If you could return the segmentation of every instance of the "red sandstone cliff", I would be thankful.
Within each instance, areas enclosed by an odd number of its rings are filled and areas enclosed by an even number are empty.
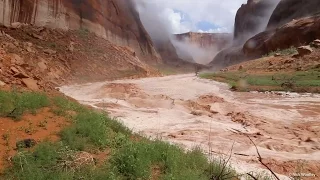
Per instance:
[[[229,46],[232,41],[232,35],[227,33],[203,33],[187,32],[189,33],[179,34],[175,35],[175,39],[174,44],[180,57],[185,60],[187,61],[196,62],[202,64],[208,64],[214,57],[219,51],[228,46]]]
[[[259,3],[268,2],[261,0],[248,0],[248,3],[240,8],[237,13],[235,27],[234,46],[221,51],[209,65],[223,67],[259,57],[277,49],[285,49],[295,45],[295,47],[308,44],[314,40],[320,38],[320,0],[281,0],[274,9],[268,21],[264,28],[259,30],[259,24],[250,17],[254,17],[262,11],[264,11],[268,6],[259,5]],[[254,33],[249,34],[252,30],[258,30]],[[239,44],[239,38],[240,36],[240,43]],[[243,46],[244,39],[245,41]]]
[[[278,5],[274,11],[269,21],[267,30],[256,35],[249,39],[244,45],[243,50],[246,55],[251,55],[260,56],[272,51],[279,49],[285,49],[293,46],[297,47],[302,45],[306,45],[316,39],[320,39],[320,14],[320,0],[306,0],[302,1],[298,0],[282,0]]]
[[[268,21],[274,9],[280,0],[248,0],[247,3],[242,5],[237,12],[235,19],[234,36],[234,44],[237,45],[243,45],[244,42],[254,35],[262,31],[266,28]]]
[[[293,20],[293,19],[297,19],[309,16],[312,16],[320,12],[320,1],[318,0],[281,0],[281,2],[279,3],[274,11],[271,16],[268,25],[268,29],[279,27]]]
[[[118,45],[124,46],[128,46],[134,49],[139,57],[152,62],[159,61],[160,58],[154,48],[149,36],[146,32],[143,26],[131,0],[80,0],[82,1],[74,0],[2,0],[0,3],[0,24],[9,25],[14,22],[20,22],[29,24],[33,24],[37,26],[44,26],[52,28],[57,28],[67,30],[81,29],[86,29]]]
[[[204,48],[210,48],[214,47],[216,50],[220,50],[226,47],[232,40],[232,35],[228,33],[203,33],[187,32],[189,33],[179,34],[175,35],[175,38],[179,41],[185,41],[190,42],[190,43],[199,45],[199,47]]]
[[[236,14],[235,20],[234,35],[232,46],[225,49],[219,52],[210,63],[210,65],[219,68],[234,64],[250,59],[255,58],[255,56],[250,56],[243,53],[242,46],[248,39],[262,31],[264,31],[267,26],[268,21],[271,15],[277,4],[281,0],[248,0],[247,4],[243,4],[239,9]]]

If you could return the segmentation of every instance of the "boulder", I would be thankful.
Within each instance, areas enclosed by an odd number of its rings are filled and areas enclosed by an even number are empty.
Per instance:
[[[31,42],[27,42],[26,41],[25,46],[30,47],[34,46],[33,45]]]
[[[11,62],[13,64],[20,65],[24,64],[24,62],[23,57],[22,59],[19,55],[15,54],[10,54]]]
[[[43,50],[43,52],[50,55],[55,54],[56,54],[56,51],[50,49],[47,49]]]
[[[316,48],[320,48],[320,39],[318,39],[314,40],[311,44],[311,46]]]
[[[275,52],[274,57],[278,57],[282,55],[280,53],[276,53]]]
[[[37,81],[33,79],[29,78],[24,78],[23,77],[22,82],[28,89],[35,90],[39,90],[39,88],[37,84]]]
[[[30,35],[36,39],[38,39],[42,40],[45,39],[41,36],[34,33],[33,33]]]
[[[47,66],[45,62],[41,61],[42,62],[38,62],[37,64],[41,72],[45,72],[43,71],[47,70]]]
[[[3,44],[4,46],[2,47],[5,47],[9,49],[16,49],[17,47],[14,43],[8,42],[4,42]]]
[[[22,23],[18,22],[14,22],[10,24],[12,25],[10,27],[14,29],[17,29],[21,27],[22,25]]]
[[[10,67],[11,72],[14,74],[21,72],[15,67]]]
[[[244,69],[244,66],[242,65],[240,65],[238,69],[240,71]]]
[[[309,46],[301,46],[297,48],[297,50],[299,54],[297,54],[301,57],[305,55],[311,54],[313,51],[313,49]]]
[[[13,77],[18,78],[29,78],[29,77],[26,73],[22,72],[19,72],[15,74],[14,73]]]
[[[272,51],[276,51],[278,49],[286,49],[292,46],[298,47],[302,44],[308,44],[312,42],[317,38],[320,38],[320,15],[315,15],[317,16],[312,16],[296,20],[292,20],[292,21],[276,29],[268,30],[264,32],[258,34],[248,40],[243,46],[243,50],[246,55],[252,55],[261,56],[268,53]]]
[[[36,141],[33,139],[26,139],[16,142],[16,145],[17,149],[26,148],[30,148],[36,145]]]
[[[71,52],[75,51],[74,50],[74,45],[75,43],[74,42],[70,42],[69,47],[68,45],[68,50]]]
[[[29,77],[21,68],[11,67],[10,69],[13,74],[14,74],[13,77],[18,78],[28,78]]]
[[[4,31],[4,36],[13,41],[16,41],[16,39],[11,36],[8,34],[7,35]]]
[[[6,83],[0,80],[0,87],[1,87],[6,85]]]

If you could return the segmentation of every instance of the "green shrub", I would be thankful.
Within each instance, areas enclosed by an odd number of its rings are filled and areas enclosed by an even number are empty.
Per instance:
[[[66,116],[68,115],[67,112],[68,111],[82,112],[87,111],[87,109],[86,109],[78,103],[77,102],[73,102],[64,97],[58,96],[57,96],[53,98],[53,103],[56,107],[52,110],[53,113],[59,116]]]
[[[81,111],[87,110],[85,108],[78,103],[76,102],[71,101],[64,97],[58,96],[57,96],[53,98],[54,105],[61,109],[65,111],[70,111],[68,110],[79,112],[83,112]]]
[[[275,50],[277,51],[272,51],[262,57],[267,57],[277,55],[275,54],[286,55],[292,55],[298,53],[297,49],[295,47],[291,46],[290,48],[279,50],[281,49]]]
[[[127,144],[127,146],[122,148],[120,151],[116,152],[112,159],[111,158],[111,163],[117,171],[127,179],[150,179],[152,176],[152,167],[158,166],[161,171],[161,179],[179,179],[183,180],[204,179],[209,179],[213,175],[208,172],[211,172],[210,168],[218,166],[217,162],[209,163],[207,159],[204,155],[200,149],[195,149],[186,153],[178,147],[158,140],[154,141],[145,140],[143,141],[135,142]],[[226,170],[230,171],[230,175],[234,177],[235,172],[230,170],[230,168],[226,166]],[[218,171],[211,171],[214,173],[218,173]]]
[[[125,141],[126,137],[130,135],[132,132],[120,123],[115,120],[113,120],[106,116],[105,114],[92,111],[85,111],[79,114],[75,117],[74,124],[68,127],[61,132],[61,137],[63,141],[73,149],[84,150],[86,146],[92,146],[100,148],[105,148],[107,145],[111,147],[119,145],[119,141]]]
[[[230,72],[226,72],[206,73],[200,75],[200,77],[228,83],[233,90],[241,91],[246,90],[251,90],[251,87],[258,88],[259,91],[271,90],[276,91],[295,91],[302,92],[300,91],[311,92],[320,92],[316,90],[312,90],[312,88],[316,88],[320,86],[320,72],[316,69],[311,69],[307,71],[300,71],[292,73],[292,72],[281,73],[265,74],[250,74],[237,71]],[[241,81],[248,85],[244,88],[238,85]]]
[[[102,148],[106,146],[108,143],[108,130],[106,122],[107,118],[101,114],[100,114],[93,112],[87,112],[83,113],[80,113],[75,119],[75,123],[71,126],[65,129],[61,132],[61,137],[64,142],[69,145],[72,149],[83,150],[86,145],[91,144],[98,147]]]
[[[114,119],[109,118],[106,114],[83,108],[79,105],[62,98],[55,98],[54,101],[56,107],[66,110],[73,110],[79,113],[73,119],[73,124],[61,131],[61,141],[56,143],[44,142],[37,144],[34,150],[19,152],[13,159],[13,165],[0,178],[8,179],[31,180],[58,180],[91,179],[96,180],[151,179],[155,174],[155,168],[158,172],[156,174],[159,179],[195,180],[193,179],[206,180],[223,175],[224,179],[230,179],[237,174],[229,166],[225,166],[219,161],[209,162],[206,157],[198,147],[194,149],[186,152],[177,146],[158,140],[151,140],[141,137],[137,141],[129,138],[135,136],[130,130]],[[104,148],[109,148],[112,152],[107,156],[111,156],[104,163],[97,166],[90,164],[84,166],[76,169],[69,167],[70,157],[80,151],[84,151],[98,153]]]
[[[90,165],[79,169],[71,169],[66,162],[71,160],[68,158],[75,151],[72,151],[60,143],[43,142],[37,146],[34,152],[19,152],[13,159],[13,165],[10,169],[5,172],[3,177],[0,177],[5,179],[12,180],[18,179],[21,180],[67,180],[82,179],[105,180],[109,180],[117,179],[113,172],[105,166],[102,166],[98,168],[91,167]]]
[[[87,38],[88,37],[90,32],[88,31],[90,30],[82,28],[77,31],[79,36],[82,38]]]

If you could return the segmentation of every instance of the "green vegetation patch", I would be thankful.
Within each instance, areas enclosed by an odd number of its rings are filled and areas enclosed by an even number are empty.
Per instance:
[[[77,113],[86,111],[86,109],[78,103],[76,102],[71,101],[65,97],[57,96],[53,98],[52,97],[52,101],[55,106],[56,107],[52,110],[53,112],[54,113],[59,116],[68,116],[68,112],[72,111]]]
[[[234,179],[237,175],[233,169],[222,160],[215,160],[210,162],[199,148],[189,151],[185,151],[177,146],[158,140],[151,140],[134,134],[117,120],[109,118],[107,114],[86,108],[76,103],[60,97],[57,97],[52,100],[55,108],[60,108],[67,112],[71,110],[77,113],[77,115],[70,117],[72,124],[60,133],[61,140],[57,142],[38,142],[34,149],[20,149],[18,153],[12,158],[12,166],[7,169],[0,179],[41,180],[72,180],[77,179],[108,180],[122,180],[127,179],[132,180],[139,179],[143,180],[152,179],[178,179],[185,180],[202,179],[206,180],[211,179]],[[103,158],[102,162],[97,163],[100,159],[94,159],[95,155],[107,151],[111,151]]]
[[[279,50],[281,49],[275,50],[277,51],[272,51],[262,57],[267,57],[274,56],[278,54],[279,55],[290,55],[297,54],[298,52],[296,48],[292,46],[290,48]]]
[[[36,113],[36,110],[47,106],[51,103],[50,102],[46,95],[42,93],[34,92],[25,92],[9,91],[11,92],[4,91],[0,91],[0,116],[3,117],[10,117],[14,119],[18,119],[26,112],[30,112],[34,114]]]
[[[44,143],[39,144],[33,152],[29,151],[23,151],[18,153],[13,159],[13,166],[5,172],[5,176],[3,178],[10,180],[10,179],[29,180],[63,180],[86,179],[104,179],[108,180],[114,179],[113,176],[112,171],[108,170],[106,166],[95,168],[93,162],[88,160],[81,159],[81,156],[77,156],[77,152],[71,150],[66,146],[61,143],[42,142]]]
[[[88,37],[90,33],[91,32],[87,29],[82,28],[78,30],[77,33],[80,37],[84,39],[87,38],[88,38]]]
[[[260,91],[269,90],[283,90],[303,92],[308,91],[315,92],[319,92],[320,82],[320,69],[312,69],[312,70],[301,72],[284,73],[262,74],[249,74],[245,72],[235,71],[237,72],[225,72],[209,73],[201,74],[200,77],[208,79],[211,79],[223,82],[227,82],[233,89],[241,91],[254,90],[262,90]]]
[[[206,180],[215,178],[219,176],[222,179],[230,179],[236,177],[236,172],[229,167],[223,168],[223,166],[216,161],[210,163],[198,147],[191,151],[185,152],[179,147],[157,140],[153,141],[146,140],[144,141],[134,142],[128,144],[114,155],[110,163],[115,167],[118,173],[119,173],[127,179],[152,179],[155,173],[154,169],[157,168],[160,173],[158,179],[175,179],[188,180],[201,179]]]
[[[94,149],[95,148],[102,149],[107,147],[111,147],[115,146],[117,140],[121,141],[118,136],[122,136],[125,138],[130,135],[131,132],[125,127],[117,121],[111,119],[104,114],[87,110],[87,111],[80,113],[75,117],[74,122],[71,126],[63,130],[61,134],[62,141],[70,147],[75,150],[88,150],[85,148],[90,148]]]

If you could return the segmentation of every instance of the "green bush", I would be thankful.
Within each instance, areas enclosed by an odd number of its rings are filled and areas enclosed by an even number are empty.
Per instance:
[[[291,46],[290,48],[279,50],[281,49],[275,50],[277,51],[272,51],[262,57],[267,57],[277,55],[275,54],[286,55],[292,55],[298,53],[297,49],[295,47]]]
[[[113,172],[105,166],[102,166],[98,168],[90,167],[89,165],[86,167],[78,169],[71,169],[67,167],[69,165],[64,161],[71,160],[67,158],[75,151],[72,151],[60,143],[43,142],[37,146],[34,152],[19,152],[13,159],[13,166],[3,174],[5,175],[2,178],[10,180],[17,180],[15,179],[24,180],[67,180],[82,179],[105,180],[109,180],[117,179]]]
[[[127,179],[150,179],[152,176],[152,167],[159,167],[161,171],[161,179],[179,179],[183,180],[206,179],[206,180],[215,175],[209,172],[218,173],[216,166],[218,166],[217,162],[209,163],[207,159],[200,149],[195,149],[186,153],[178,147],[158,140],[154,141],[144,140],[145,141],[134,142],[130,143],[115,154],[111,160],[111,163],[118,172]],[[235,172],[228,167],[226,167],[226,171],[230,172],[230,176],[234,176]],[[210,171],[213,166],[216,171]]]
[[[105,114],[92,111],[85,111],[75,116],[74,124],[68,127],[61,132],[61,137],[63,141],[73,149],[84,150],[86,146],[92,146],[100,148],[104,148],[107,146],[111,146],[111,147],[119,145],[119,141],[126,141],[122,139],[124,139],[131,134],[131,131],[124,126],[120,123],[115,120],[113,120],[106,116]]]
[[[79,37],[83,38],[87,38],[89,36],[90,32],[88,29],[87,29],[82,28],[77,31]]]
[[[237,71],[233,72],[226,72],[204,73],[199,76],[203,78],[210,79],[228,83],[232,89],[240,91],[245,90],[250,90],[250,86],[259,87],[259,90],[264,91],[264,86],[268,90],[281,91],[285,90],[286,91],[296,91],[301,92],[304,88],[307,93],[310,89],[315,88],[320,86],[320,72],[316,69],[311,69],[307,71],[289,72],[284,73],[262,74],[250,74]],[[248,86],[244,88],[239,86],[240,81],[245,82]],[[316,88],[314,91],[317,92]]]
[[[11,117],[15,119],[19,119],[23,114],[23,113],[27,111],[32,113],[35,114],[37,109],[48,106],[50,104],[48,99],[46,95],[42,93],[34,92],[21,92],[11,91],[13,92],[0,91],[0,116],[5,117]]]
[[[56,107],[51,111],[58,116],[63,116],[67,117],[68,115],[67,111],[73,111],[78,113],[88,111],[87,109],[86,109],[78,103],[76,102],[71,101],[64,97],[58,96],[57,96],[52,99],[54,106]]]
[[[130,130],[114,119],[109,118],[106,114],[83,108],[79,105],[64,99],[56,98],[54,101],[56,107],[64,109],[77,111],[78,115],[73,118],[72,124],[61,132],[61,141],[56,143],[44,142],[37,144],[34,150],[19,152],[13,159],[13,165],[4,174],[0,179],[39,180],[61,180],[88,179],[97,180],[150,179],[156,177],[160,179],[195,180],[193,179],[206,180],[223,175],[223,179],[230,179],[236,175],[235,171],[228,166],[224,166],[220,161],[209,162],[206,157],[199,148],[186,152],[177,146],[158,140],[150,140],[139,136],[139,139],[131,139],[134,135]],[[77,152],[84,151],[92,153],[99,153],[107,147],[111,152],[105,162],[96,166],[92,164],[88,164],[79,168],[71,168],[69,163]]]

